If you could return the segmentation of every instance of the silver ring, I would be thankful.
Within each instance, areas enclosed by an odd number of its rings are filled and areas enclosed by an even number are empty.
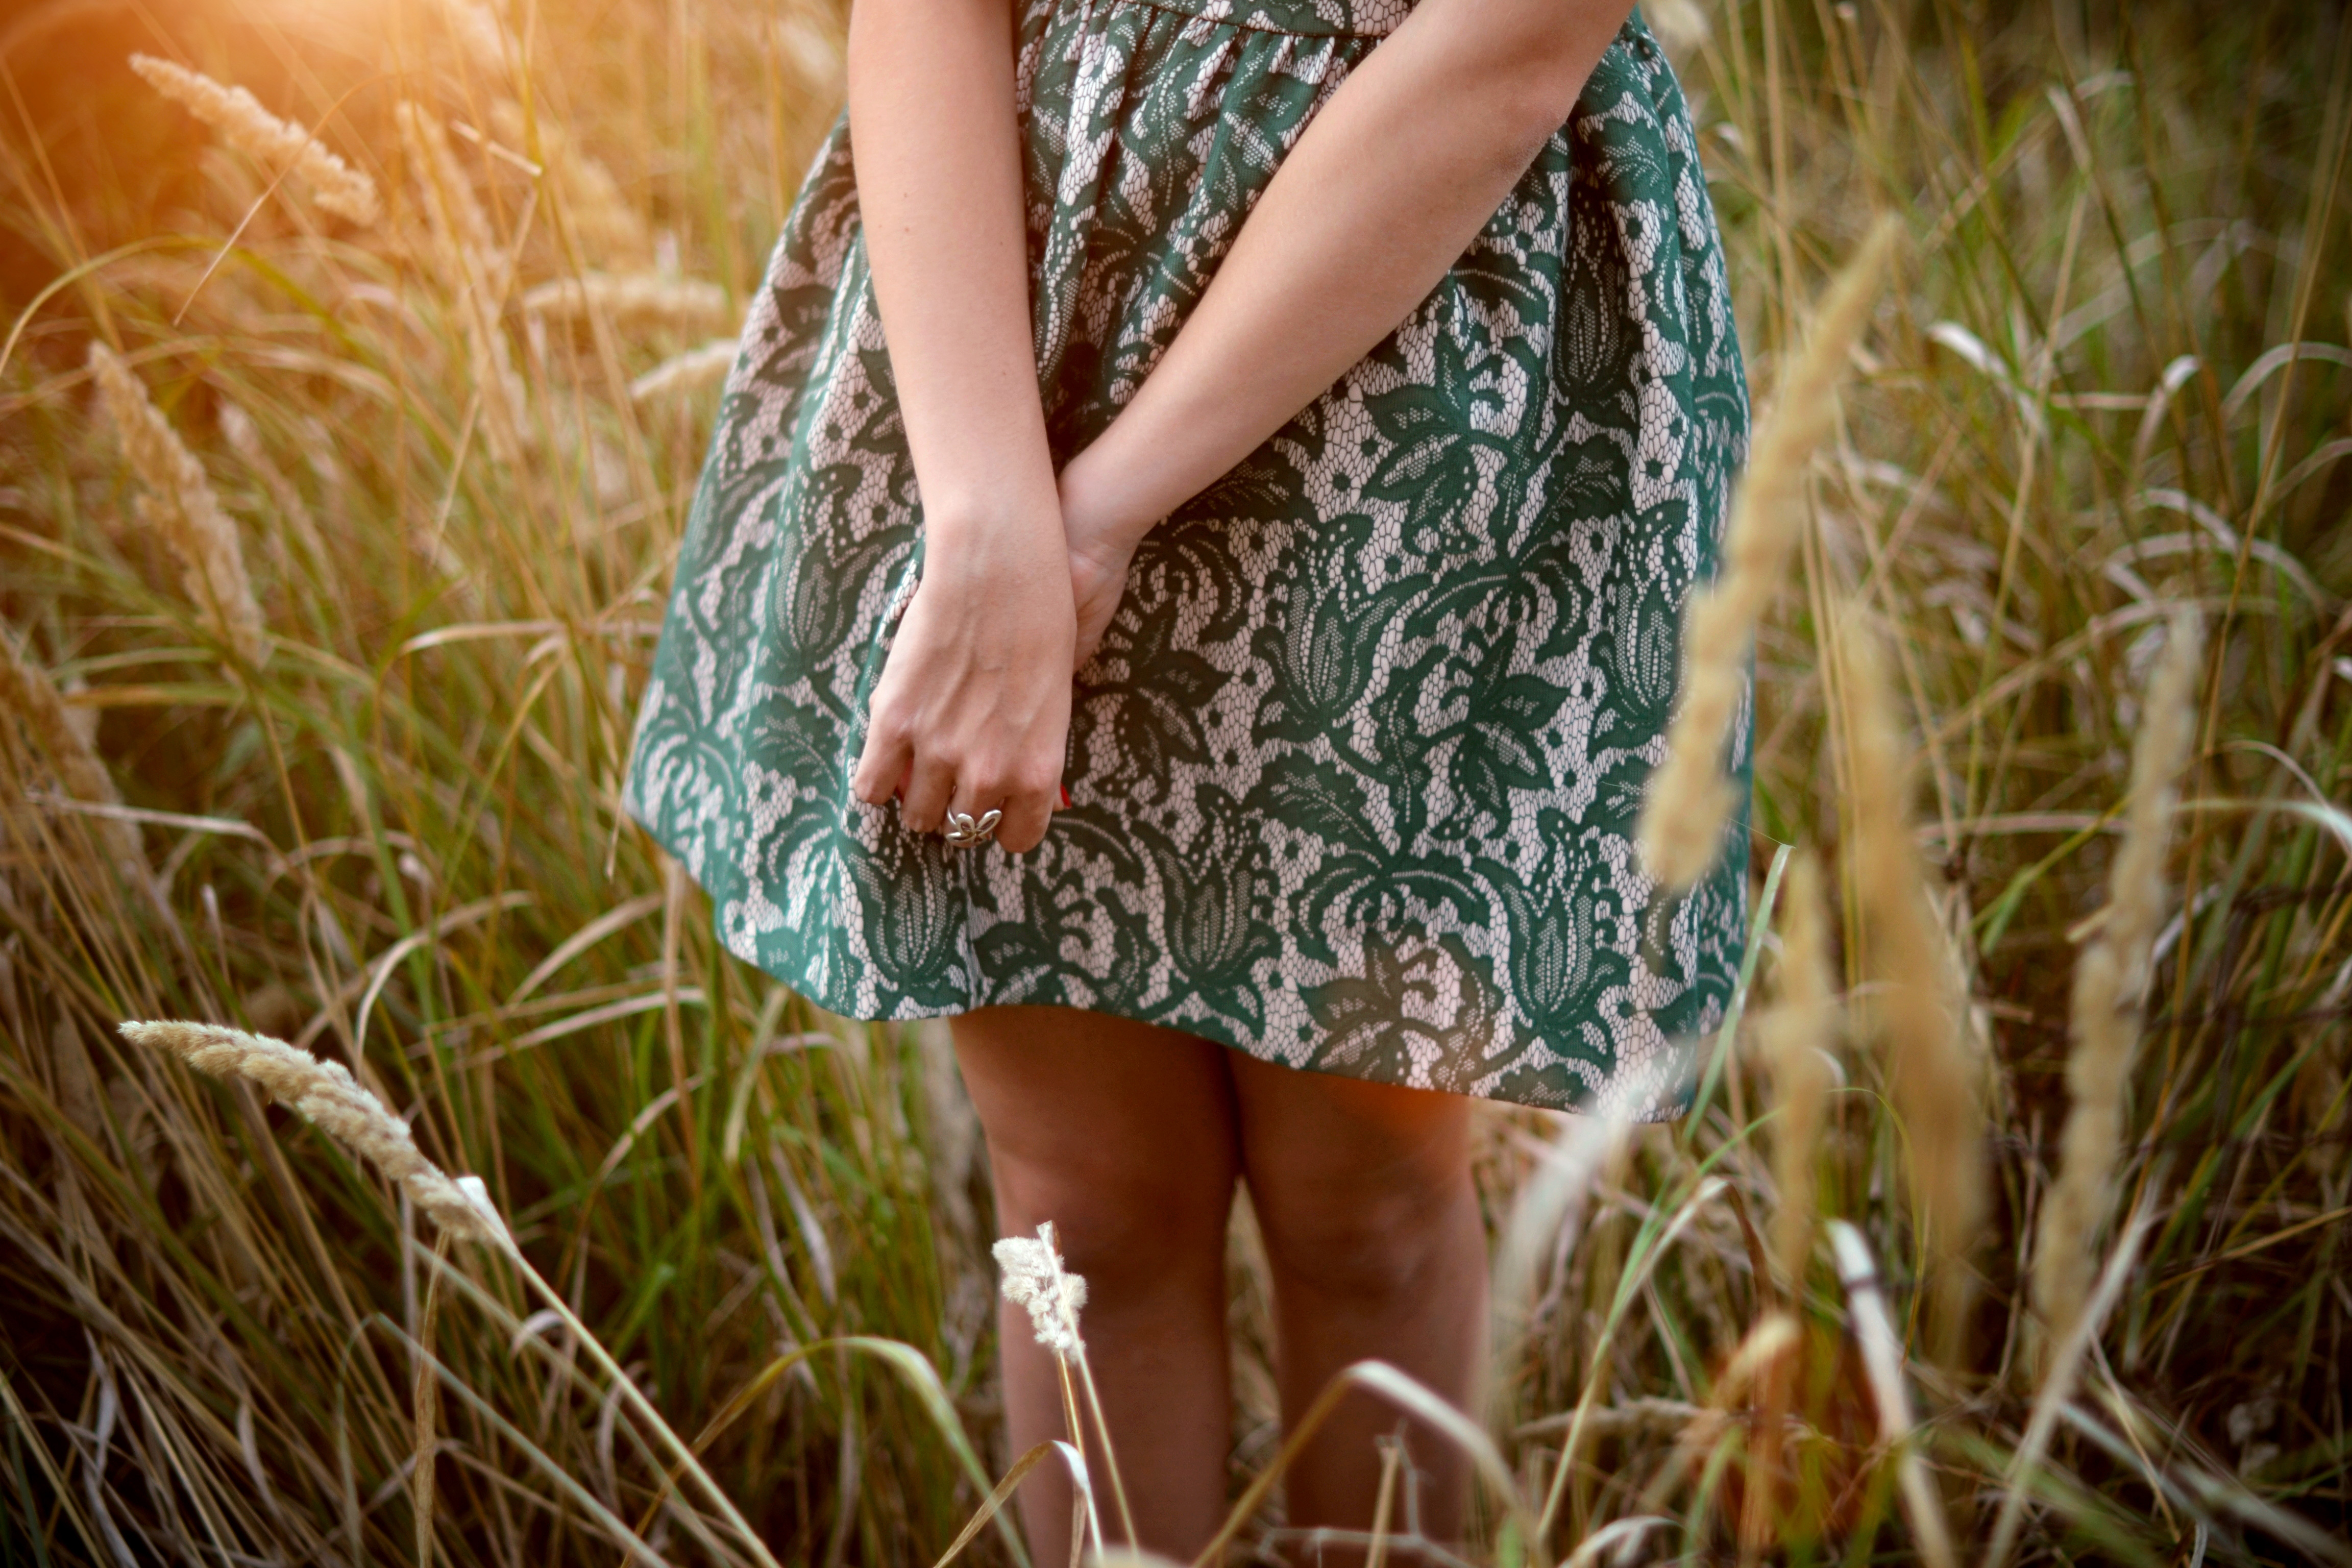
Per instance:
[[[957,849],[975,847],[992,839],[1002,817],[1001,809],[991,809],[976,819],[969,813],[949,812],[941,834],[948,846]]]

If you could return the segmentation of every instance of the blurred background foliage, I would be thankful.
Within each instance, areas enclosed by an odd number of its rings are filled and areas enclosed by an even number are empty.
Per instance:
[[[829,0],[10,0],[0,7],[0,1553],[10,1561],[359,1563],[415,1556],[412,1376],[425,1342],[449,1373],[429,1525],[448,1563],[602,1560],[612,1549],[556,1473],[680,1561],[727,1556],[560,1331],[491,1260],[456,1254],[446,1272],[388,1188],[287,1113],[132,1051],[110,1032],[123,1017],[200,1016],[276,1034],[352,1065],[450,1170],[479,1173],[522,1245],[792,1562],[923,1561],[945,1546],[980,1500],[912,1385],[868,1357],[794,1352],[845,1333],[911,1344],[985,1454],[995,1434],[990,1228],[978,1143],[940,1034],[824,1017],[715,947],[706,905],[620,815],[618,776],[714,402],[714,374],[841,84],[842,13]],[[1863,347],[1836,437],[1809,475],[1810,521],[1798,568],[1759,641],[1759,891],[1779,844],[1803,844],[1831,866],[1853,1027],[1820,1159],[1821,1216],[1860,1226],[1915,1339],[1921,1239],[1903,1179],[1852,845],[1860,814],[1908,806],[1969,1015],[1959,1029],[1995,1129],[1986,1230],[1967,1255],[1980,1279],[1959,1352],[1907,1362],[1924,1457],[1964,1550],[1976,1556],[2003,1498],[2026,1500],[2018,1561],[2346,1558],[2352,883],[2352,33],[2337,7],[2277,0],[2223,7],[2091,0],[1667,0],[1650,8],[1685,76],[1726,232],[1751,376],[1766,400],[1822,281],[1881,212],[1909,239]],[[1750,1242],[1778,1198],[1770,1080],[1746,1037],[1716,1043],[1701,1110],[1618,1142],[1533,1112],[1494,1110],[1480,1161],[1519,1311],[1499,1341],[1491,1430],[1538,1489],[1578,1436],[1552,1558],[1606,1526],[1639,1556],[1746,1554],[1849,1563],[1917,1552],[1826,1246],[1780,1279]],[[2043,1453],[2018,1458],[2037,1392],[2025,1265],[2066,1102],[2073,954],[2095,926],[2142,694],[2168,614],[2185,603],[2208,629],[2195,756],[2170,866],[2179,904],[2158,942],[2118,1210],[2151,1215],[2125,1288]],[[194,458],[268,633],[260,658],[192,591],[85,368],[96,340],[119,353]],[[361,227],[225,143],[127,65],[144,51],[247,89],[367,174],[385,213]],[[1842,603],[1890,637],[1923,789],[1912,803],[1860,798],[1838,743]],[[1244,1208],[1234,1236],[1237,1491],[1276,1439],[1263,1276]],[[1787,1441],[1761,1442],[1734,1348],[1774,1306],[1800,1326]],[[1498,1562],[1530,1550],[1498,1527],[1476,1549]]]

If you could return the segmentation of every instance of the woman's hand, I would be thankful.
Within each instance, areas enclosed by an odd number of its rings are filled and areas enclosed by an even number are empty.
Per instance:
[[[901,826],[917,833],[938,832],[950,809],[979,816],[994,808],[1003,812],[995,839],[1012,853],[1031,849],[1044,837],[1059,789],[1070,715],[1075,620],[1070,575],[1057,519],[1032,519],[982,530],[948,530],[960,542],[942,549],[937,533],[874,694],[866,746],[851,784],[857,798],[877,805],[898,795]]]
[[[1100,475],[1101,463],[1089,460],[1091,448],[1072,459],[1059,477],[1059,491],[1076,617],[1075,668],[1084,665],[1096,652],[1123,597],[1130,562],[1153,519],[1138,520],[1129,515],[1116,484]]]

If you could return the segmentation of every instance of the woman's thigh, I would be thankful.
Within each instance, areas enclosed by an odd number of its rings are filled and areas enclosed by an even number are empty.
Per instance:
[[[1099,1254],[1132,1243],[1198,1229],[1222,1238],[1238,1164],[1238,1135],[1226,1049],[1198,1037],[1123,1018],[1055,1006],[1000,1006],[978,1010],[953,1020],[959,1065],[987,1137],[1003,1231],[1055,1221],[1077,1268],[1116,1263]]]
[[[1269,1244],[1306,1271],[1366,1269],[1376,1275],[1415,1264],[1433,1234],[1454,1228],[1468,1189],[1472,1101],[1458,1096],[1412,1089],[1261,1063],[1234,1053],[1231,1058],[1243,1163],[1257,1216]]]

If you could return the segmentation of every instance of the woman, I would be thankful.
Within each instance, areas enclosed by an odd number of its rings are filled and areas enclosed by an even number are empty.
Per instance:
[[[1630,837],[1673,697],[1679,600],[1707,572],[1748,412],[1717,237],[1680,90],[1627,0],[858,0],[851,22],[848,114],[817,160],[753,309],[691,523],[632,763],[628,805],[712,893],[723,942],[827,1008],[866,1019],[951,1015],[959,1059],[986,1133],[1003,1233],[1052,1220],[1092,1290],[1085,1329],[1142,1545],[1189,1558],[1222,1517],[1228,1435],[1223,1243],[1234,1183],[1246,1179],[1272,1266],[1286,1416],[1351,1361],[1378,1356],[1466,1405],[1480,1359],[1484,1241],[1467,1166],[1468,1096],[1666,1118],[1687,1094],[1684,1040],[1717,1021],[1739,955],[1744,855],[1685,899],[1654,900]],[[1392,1412],[1354,1396],[1287,1477],[1290,1522],[1364,1528]],[[1013,1312],[1003,1324],[1007,1417],[1015,1451],[1062,1429],[1054,1368]],[[1467,1482],[1458,1457],[1417,1434],[1429,1531],[1457,1531]],[[1067,1495],[1032,1486],[1024,1517],[1041,1562],[1066,1555]]]

